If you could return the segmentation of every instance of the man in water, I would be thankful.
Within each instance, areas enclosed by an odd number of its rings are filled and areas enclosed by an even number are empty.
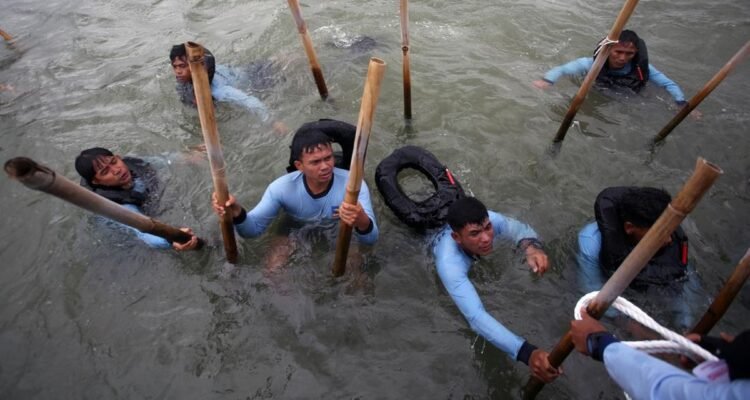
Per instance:
[[[245,93],[231,85],[232,81],[238,80],[236,74],[226,66],[216,65],[214,55],[205,48],[204,62],[211,87],[211,95],[215,100],[230,102],[243,106],[252,111],[264,121],[268,121],[270,117],[268,110],[258,98]],[[192,105],[196,104],[191,72],[184,43],[172,47],[169,57],[177,83],[176,89],[183,103]]]
[[[630,30],[623,30],[617,43],[613,44],[608,58],[596,79],[597,85],[609,88],[627,88],[637,93],[650,81],[668,91],[677,105],[681,107],[686,104],[685,97],[680,87],[673,81],[649,63],[645,42],[634,32]],[[542,80],[533,81],[534,86],[541,89],[545,89],[555,84],[560,77],[568,75],[586,75],[593,65],[595,57],[583,57],[554,68],[547,72]],[[698,118],[701,114],[693,109],[692,116]]]
[[[113,201],[134,212],[149,215],[158,199],[158,177],[150,164],[139,158],[127,157],[121,157],[104,148],[96,147],[82,151],[75,160],[75,168],[82,178],[81,185],[106,198]],[[183,244],[175,242],[170,244],[166,239],[139,231],[126,225],[121,225],[128,228],[142,241],[152,248],[173,248],[179,251],[192,250],[198,245],[198,239],[188,227],[180,229],[193,235],[190,241]]]
[[[296,170],[274,180],[266,189],[260,202],[248,213],[231,194],[225,205],[217,204],[215,192],[213,196],[213,206],[217,214],[222,217],[227,210],[232,214],[235,227],[240,236],[248,238],[260,236],[273,221],[282,209],[297,222],[325,224],[337,220],[354,228],[354,235],[362,244],[371,245],[377,240],[379,232],[367,185],[363,181],[356,206],[343,202],[345,194],[349,171],[334,167],[334,160],[331,138],[320,130],[312,129],[296,133],[291,146],[291,157]],[[275,269],[284,264],[289,254],[273,254],[269,261],[268,269]]]
[[[597,197],[594,204],[596,221],[588,224],[579,233],[578,239],[579,249],[579,262],[584,271],[590,278],[586,286],[595,291],[602,285],[601,271],[610,276],[616,270],[670,203],[672,197],[664,190],[648,187],[611,187],[602,191]],[[685,277],[687,272],[688,256],[688,239],[680,226],[661,245],[660,249],[632,282],[636,285],[668,285]]]
[[[550,365],[547,353],[509,330],[487,312],[468,276],[472,263],[491,253],[493,249],[493,242],[496,236],[517,243],[519,249],[524,252],[526,261],[532,271],[541,276],[548,268],[548,259],[534,230],[527,225],[487,209],[480,201],[472,197],[464,197],[454,202],[449,208],[447,217],[448,223],[437,236],[433,245],[433,250],[438,274],[445,288],[475,332],[517,361],[521,361],[529,366],[533,375],[545,382],[552,382],[562,371]]]

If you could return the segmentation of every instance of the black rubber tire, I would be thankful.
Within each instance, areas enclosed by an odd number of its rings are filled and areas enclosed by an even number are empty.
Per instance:
[[[375,175],[376,185],[385,202],[398,218],[407,225],[418,230],[437,228],[445,224],[448,208],[454,201],[466,196],[460,184],[444,165],[430,152],[417,146],[406,146],[396,150],[390,155],[381,161],[377,167]],[[403,191],[398,181],[398,173],[405,168],[412,168],[424,174],[432,183],[435,189],[435,193],[427,199],[417,202],[409,198]]]

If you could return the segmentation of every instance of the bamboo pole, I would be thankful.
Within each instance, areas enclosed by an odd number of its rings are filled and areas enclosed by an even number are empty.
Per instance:
[[[702,335],[708,334],[709,332],[725,313],[747,280],[750,275],[750,248],[748,250],[735,268],[732,274],[719,292],[706,312],[697,324],[693,328],[690,332]]]
[[[319,62],[304,20],[301,15],[301,11],[298,0],[288,0],[288,3],[299,32],[307,56],[310,64],[313,76],[321,98],[325,100],[328,96],[328,91]]]
[[[350,204],[357,204],[362,181],[364,176],[364,166],[372,123],[378,99],[382,80],[386,65],[383,60],[373,57],[370,61],[362,98],[355,137],[354,152],[351,163],[344,201]],[[332,271],[334,276],[341,276],[345,271],[347,258],[352,232],[352,226],[341,223],[337,240],[335,259]]]
[[[204,48],[199,44],[192,42],[185,42],[188,58],[202,132],[210,165],[214,189],[219,204],[224,205],[228,199],[229,195],[225,176],[226,170],[215,118],[210,86],[204,62]],[[227,261],[232,264],[236,264],[238,256],[233,223],[231,213],[227,213],[219,219]]]
[[[6,161],[4,169],[11,179],[17,180],[30,189],[37,190],[52,195],[86,210],[132,227],[142,232],[158,236],[163,238],[170,242],[186,243],[192,238],[190,234],[146,216],[128,209],[75,183],[51,169],[25,157],[19,157]],[[202,240],[199,239],[198,249],[202,244]]]
[[[0,36],[2,36],[3,37],[5,41],[10,42],[13,40],[13,37],[2,29],[0,29]]]
[[[402,70],[403,70],[404,107],[404,115],[406,119],[412,119],[411,98],[410,60],[409,55],[410,47],[408,29],[408,22],[409,18],[408,13],[408,0],[400,0],[400,13],[402,40],[403,64]]]
[[[717,87],[750,53],[750,41],[748,41],[706,84],[698,93],[687,102],[683,107],[655,137],[653,142],[659,142],[665,139],[672,131],[680,123]]]
[[[592,66],[575,96],[567,112],[565,117],[558,130],[553,142],[561,142],[564,138],[577,112],[580,108],[590,88],[595,81],[605,62],[607,62],[613,44],[605,42],[602,46]],[[639,0],[626,0],[625,3],[607,36],[610,40],[617,40],[624,26],[627,22]]]
[[[595,298],[587,307],[588,314],[597,319],[603,315],[611,304],[630,284],[635,277],[639,273],[686,216],[692,211],[703,196],[722,172],[719,167],[708,162],[702,158],[698,158],[694,172],[678,194],[672,201],[657,220],[604,285]],[[549,354],[548,359],[551,365],[557,368],[574,348],[570,331],[568,331]],[[545,384],[532,376],[527,383],[524,393],[524,399],[534,399]]]

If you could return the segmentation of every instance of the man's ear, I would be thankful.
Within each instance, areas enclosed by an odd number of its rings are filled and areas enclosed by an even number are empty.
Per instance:
[[[636,228],[636,226],[632,223],[628,221],[625,221],[623,225],[623,228],[626,234],[627,235],[631,235],[633,232],[634,228]]]
[[[460,235],[457,232],[453,231],[451,232],[451,236],[454,240],[455,241],[460,244],[461,243],[460,239],[461,239]]]
[[[294,163],[295,168],[299,171],[302,171],[302,162],[298,160],[295,160]]]

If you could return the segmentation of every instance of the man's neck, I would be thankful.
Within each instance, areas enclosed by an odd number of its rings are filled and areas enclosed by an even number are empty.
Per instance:
[[[333,175],[329,181],[322,183],[315,181],[314,182],[310,180],[305,176],[303,174],[303,178],[310,194],[314,196],[318,195],[328,190],[333,180]]]

